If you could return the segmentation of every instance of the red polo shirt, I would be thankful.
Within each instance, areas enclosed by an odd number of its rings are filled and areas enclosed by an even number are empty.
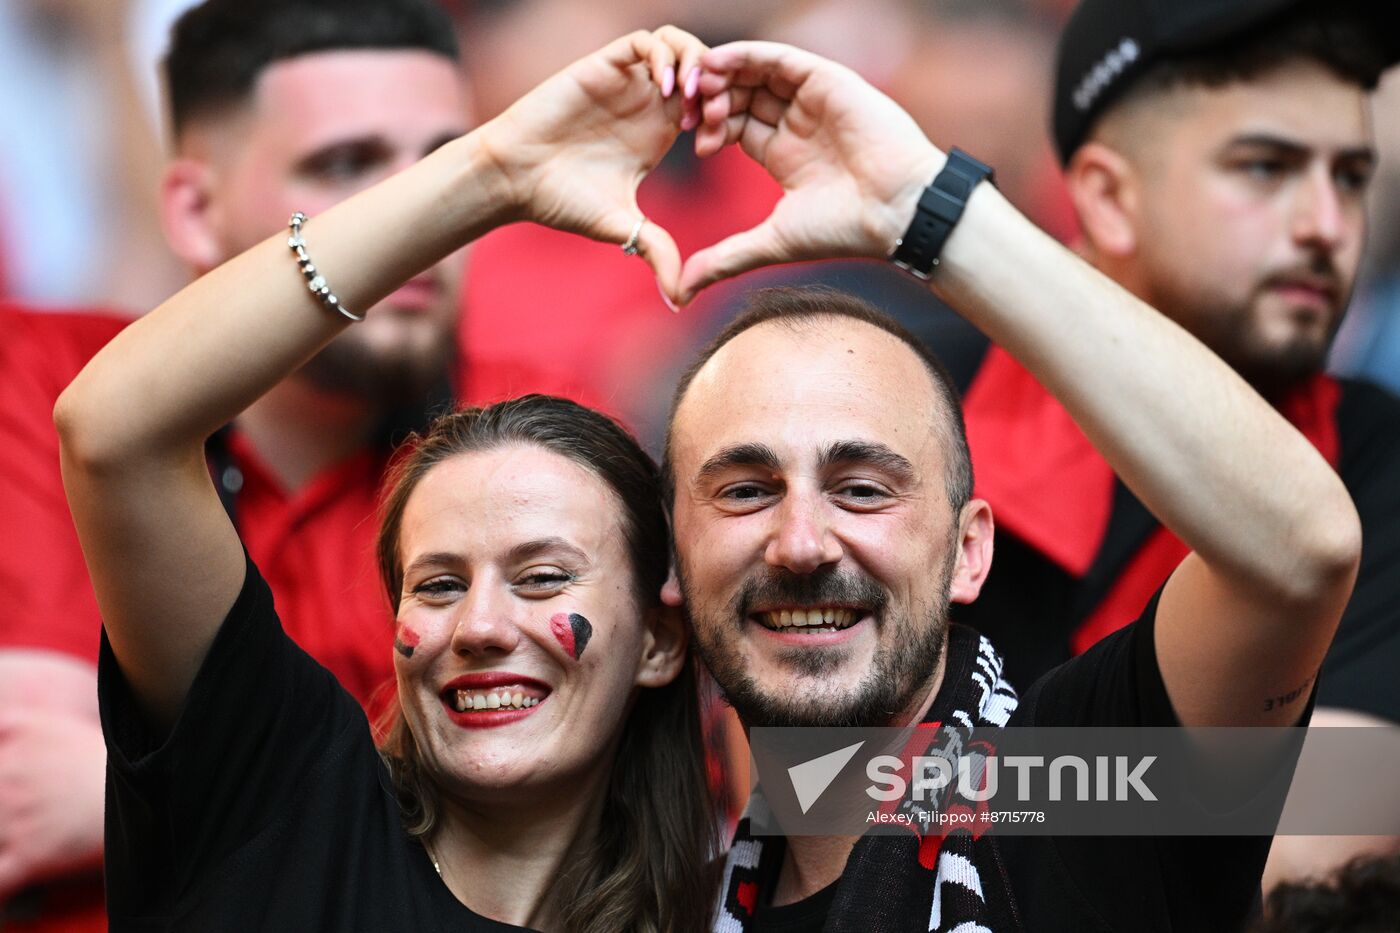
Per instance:
[[[234,499],[234,519],[245,546],[269,584],[289,636],[336,675],[342,685],[366,707],[376,690],[392,680],[392,613],[381,584],[375,554],[378,497],[386,463],[385,454],[368,449],[324,470],[295,493],[283,488],[243,436],[234,432],[228,437],[229,464],[215,478]]]
[[[0,614],[0,647],[44,648],[96,662],[100,618],[64,496],[51,412],[58,395],[92,355],[127,322],[112,315],[24,312],[11,306],[0,311],[0,492],[0,586],[6,594],[7,611]],[[326,470],[294,494],[282,489],[245,440],[234,432],[229,439],[230,464],[216,479],[233,495],[238,533],[269,582],[290,636],[332,671],[363,704],[392,674],[392,629],[374,558],[377,498],[385,461],[383,454],[368,450]]]
[[[98,610],[69,513],[59,470],[58,438],[51,417],[57,397],[88,360],[127,323],[127,319],[104,313],[35,312],[0,303],[0,592],[5,596],[5,611],[0,613],[0,648],[39,648],[59,651],[95,662],[98,644]]]
[[[52,649],[96,662],[98,610],[69,513],[59,471],[58,440],[51,414],[58,395],[90,358],[127,323],[127,319],[106,313],[36,312],[0,302],[0,593],[4,594],[5,610],[0,613],[0,648]],[[102,887],[97,876],[77,876],[23,892],[0,907],[0,928],[17,933],[98,933],[106,929]]]
[[[126,319],[103,313],[44,313],[0,304],[0,591],[5,597],[5,611],[0,613],[0,648],[36,648],[64,653],[96,664],[100,622],[99,612],[63,492],[52,410],[58,396],[91,357],[127,323]],[[392,625],[374,557],[377,497],[385,463],[384,454],[368,450],[321,473],[295,494],[282,489],[244,439],[233,432],[227,442],[227,464],[214,479],[233,494],[235,518],[242,540],[268,580],[289,635],[337,676],[363,706],[392,676]],[[106,930],[100,881],[75,879],[35,888],[0,908],[0,925],[9,933],[85,933]]]

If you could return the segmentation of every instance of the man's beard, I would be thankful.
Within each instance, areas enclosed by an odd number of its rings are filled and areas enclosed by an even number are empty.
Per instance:
[[[889,615],[889,593],[872,579],[828,569],[801,576],[782,570],[746,581],[725,611],[727,618],[714,619],[710,632],[729,631],[729,637],[703,638],[691,612],[695,602],[678,560],[677,575],[685,600],[685,611],[702,659],[745,725],[763,727],[823,726],[830,727],[886,726],[913,707],[921,692],[927,690],[941,662],[947,629],[951,577],[957,553],[951,546],[934,593],[934,601],[923,620]],[[751,606],[756,605],[859,605],[867,608],[878,631],[890,629],[896,637],[877,649],[868,671],[854,689],[792,696],[767,691],[748,672],[737,643]],[[776,654],[786,666],[812,679],[834,671],[845,657],[844,647],[789,648]]]
[[[1302,333],[1295,334],[1281,344],[1264,344],[1259,337],[1252,305],[1218,314],[1204,326],[1198,337],[1209,346],[1248,383],[1265,398],[1276,401],[1293,389],[1324,370],[1333,338],[1340,323],[1340,314],[1321,338]]]
[[[333,394],[349,396],[388,410],[395,410],[424,403],[431,391],[444,384],[449,377],[454,355],[452,336],[449,332],[427,349],[403,348],[394,353],[377,351],[359,340],[339,338],[328,344],[301,368],[299,374],[319,389]]]
[[[1173,296],[1171,288],[1164,290],[1160,307],[1165,310],[1174,307],[1195,310],[1174,317],[1211,349],[1264,397],[1276,402],[1291,390],[1324,370],[1329,352],[1349,299],[1349,286],[1330,258],[1318,255],[1312,262],[1272,274],[1262,282],[1244,300],[1220,295]],[[1337,290],[1337,301],[1325,333],[1320,335],[1300,330],[1281,343],[1266,342],[1261,333],[1263,327],[1260,307],[1271,285],[1286,278],[1291,274],[1307,274],[1329,279]]]

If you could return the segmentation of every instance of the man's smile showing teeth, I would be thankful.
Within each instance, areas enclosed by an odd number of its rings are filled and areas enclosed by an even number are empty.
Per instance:
[[[506,709],[519,709],[532,707],[541,702],[538,698],[526,695],[520,690],[499,689],[490,691],[472,690],[455,690],[454,707],[458,712]]]
[[[846,608],[819,608],[773,610],[756,613],[754,617],[765,627],[775,631],[817,633],[841,631],[855,624],[863,615],[859,611]]]

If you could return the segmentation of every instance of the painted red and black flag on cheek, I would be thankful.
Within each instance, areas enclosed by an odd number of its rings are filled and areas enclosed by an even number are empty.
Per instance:
[[[551,630],[567,653],[576,660],[580,659],[592,635],[592,624],[583,616],[577,613],[559,613],[550,618]]]
[[[405,625],[401,625],[396,633],[394,644],[394,649],[406,658],[411,658],[420,641],[420,637],[417,632]]]

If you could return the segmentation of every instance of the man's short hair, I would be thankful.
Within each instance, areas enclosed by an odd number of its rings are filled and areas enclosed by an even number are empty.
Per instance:
[[[311,53],[352,49],[425,50],[458,62],[459,54],[453,24],[447,12],[434,0],[209,0],[183,14],[172,28],[170,48],[164,66],[173,134],[177,139],[191,121],[245,101],[263,70],[276,62]]]
[[[722,347],[744,332],[767,322],[776,322],[795,331],[809,328],[822,319],[849,319],[865,323],[892,335],[918,356],[930,376],[939,409],[935,426],[945,458],[944,479],[947,496],[955,513],[970,500],[973,490],[973,473],[958,389],[944,366],[922,342],[889,315],[859,298],[825,286],[765,288],[749,294],[742,309],[699,354],[680,378],[672,399],[662,464],[663,493],[668,510],[672,507],[676,488],[673,455],[674,424],[679,407],[695,376]]]
[[[1075,150],[1094,135],[1106,116],[1165,92],[1186,87],[1218,88],[1255,79],[1294,61],[1313,61],[1342,79],[1368,91],[1376,89],[1383,72],[1400,57],[1400,38],[1380,26],[1390,14],[1354,0],[1335,0],[1325,3],[1309,0],[1259,22],[1258,17],[1210,39],[1197,38],[1183,23],[1174,23],[1173,49],[1155,48],[1145,42],[1133,44],[1130,56],[1119,56],[1117,69],[1105,70],[1106,81],[1083,107],[1073,98],[1086,90],[1070,60],[1081,52],[1091,27],[1068,28],[1061,41],[1061,59],[1055,92],[1055,140],[1062,162],[1067,165]],[[1232,5],[1223,3],[1219,16],[1228,17]]]

